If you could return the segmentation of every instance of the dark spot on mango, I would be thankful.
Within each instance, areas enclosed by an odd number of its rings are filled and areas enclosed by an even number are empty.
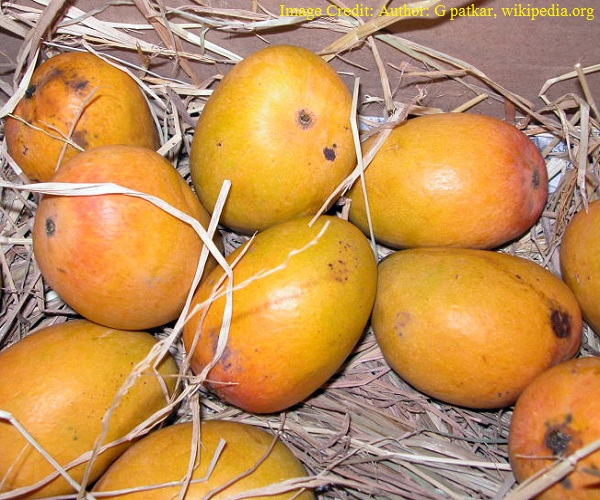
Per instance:
[[[568,313],[559,310],[553,309],[550,316],[551,325],[555,335],[559,338],[568,338],[570,334],[571,324],[571,319]]]
[[[54,235],[56,229],[55,224],[55,223],[52,218],[48,217],[45,222],[45,231],[46,235],[50,237]]]
[[[566,433],[560,428],[551,428],[546,431],[544,438],[544,443],[547,448],[551,450],[554,455],[563,455],[567,450],[572,438],[568,433]]]
[[[235,359],[235,355],[227,345],[221,355],[218,363],[221,369],[226,372],[231,372],[234,367]],[[217,347],[215,344],[215,348]],[[217,339],[218,342],[218,336]]]
[[[411,312],[404,311],[400,311],[395,315],[394,322],[394,329],[398,337],[402,337],[404,328],[411,322],[412,318]]]
[[[222,142],[220,141],[217,142],[217,147],[222,147]]]
[[[79,91],[83,90],[88,86],[89,82],[88,80],[82,79],[76,79],[78,80],[73,80],[68,82],[68,85],[72,87],[75,90]]]
[[[32,98],[35,94],[37,89],[37,85],[33,84],[26,89],[24,96],[27,100],[28,99]]]
[[[303,129],[307,129],[314,125],[315,118],[313,113],[305,109],[301,109],[297,115],[297,122],[301,127]]]
[[[540,174],[538,169],[536,167],[533,171],[532,178],[532,184],[534,188],[538,188],[540,185]]]
[[[573,439],[573,435],[572,430],[569,426],[572,421],[572,414],[567,414],[562,423],[556,424],[546,423],[547,430],[545,431],[543,444],[556,456],[561,456],[566,453]]]
[[[335,147],[335,143],[332,148],[325,147],[323,150],[323,154],[326,160],[330,161],[334,161],[336,157]]]
[[[340,246],[341,246],[343,250],[340,250],[340,252],[346,251],[352,249],[352,244],[349,242],[341,240],[338,241],[338,242]]]
[[[327,265],[333,276],[334,280],[342,283],[349,281],[349,274],[346,263],[342,260],[338,260],[337,262],[329,262]]]
[[[82,148],[86,150],[89,145],[89,143],[87,139],[87,134],[85,131],[77,130],[73,132],[72,137],[73,141]]]

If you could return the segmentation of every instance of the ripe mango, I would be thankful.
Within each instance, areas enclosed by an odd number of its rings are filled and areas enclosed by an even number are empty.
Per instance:
[[[590,203],[588,207],[575,214],[568,224],[562,237],[559,254],[561,271],[563,279],[573,291],[582,309],[585,320],[596,333],[600,335],[600,200],[595,200]]]
[[[220,218],[222,224],[236,231],[249,234],[296,217],[315,214],[356,165],[356,154],[350,124],[352,109],[352,98],[348,88],[332,67],[316,54],[304,48],[291,45],[274,45],[252,53],[228,72],[209,98],[201,114],[195,130],[190,153],[190,167],[193,184],[203,205],[212,213],[224,180],[232,181],[231,189]]]
[[[513,125],[489,116],[466,113],[440,113],[411,118],[394,128],[368,166],[364,175],[370,217],[376,241],[393,248],[405,248],[435,246],[490,249],[495,248],[523,234],[537,221],[546,203],[548,191],[546,166],[543,157],[528,137]],[[368,234],[369,226],[361,181],[357,181],[347,195],[351,200],[349,219]],[[375,145],[377,138],[370,138],[362,145],[365,153]]]
[[[116,144],[140,146],[155,150],[160,146],[160,136],[149,105],[137,82],[127,73],[89,52],[65,52],[48,59],[36,68],[24,96],[18,103],[12,115],[7,118],[5,126],[5,135],[8,152],[30,180],[48,182],[62,162],[81,151],[97,146]]]
[[[116,398],[129,376],[157,344],[157,340],[147,332],[121,331],[97,325],[86,320],[72,320],[35,331],[0,352],[0,410],[10,413],[51,457],[63,467],[94,448],[103,431],[103,419],[114,403],[105,436],[99,443],[105,445],[123,437],[155,413],[166,408],[176,389],[178,366],[169,354],[140,370],[121,399]],[[0,420],[0,493],[32,486],[52,474],[54,478],[35,488],[29,498],[42,498],[69,494],[75,491],[38,450],[7,420]],[[132,442],[126,441],[109,448],[97,455],[90,470],[88,481],[93,482]],[[80,482],[89,463],[89,457],[81,464],[68,470],[74,480]]]
[[[446,248],[438,247],[402,250],[391,254],[379,264],[378,290],[372,316],[372,327],[385,359],[401,378],[425,394],[451,404],[480,409],[500,408],[512,404],[521,392],[536,375],[549,367],[574,356],[579,349],[582,333],[582,320],[580,308],[573,294],[562,280],[538,264],[520,257],[487,250]]]
[[[301,217],[266,229],[226,258],[233,267],[232,316],[223,353],[207,373],[207,386],[223,400],[250,412],[267,413],[283,410],[305,399],[324,384],[340,367],[360,338],[368,321],[374,300],[377,277],[376,261],[368,241],[358,228],[347,221],[333,216],[320,216],[312,226],[310,217]],[[213,270],[200,285],[194,296],[183,336],[193,372],[199,374],[211,364],[218,351],[226,301],[226,281],[222,267]]]
[[[304,477],[307,471],[286,445],[260,428],[242,422],[219,420],[206,420],[201,423],[198,435],[199,447],[194,451],[194,429],[191,421],[169,426],[150,434],[135,444],[110,467],[93,488],[93,493],[106,492],[130,488],[140,488],[180,481],[186,477],[191,456],[195,451],[197,464],[192,473],[192,481],[184,498],[211,498],[215,500],[225,500],[252,490],[270,486],[288,479]],[[112,495],[108,498],[150,500],[169,500],[177,497],[181,487],[176,485],[141,489],[137,492]],[[315,496],[309,491],[301,492],[297,489],[276,495],[251,496],[263,500],[287,500],[293,498],[301,500],[311,500]],[[217,457],[216,465],[208,474],[211,461]],[[245,476],[237,481],[232,480],[241,475]],[[222,441],[225,447],[218,453]]]

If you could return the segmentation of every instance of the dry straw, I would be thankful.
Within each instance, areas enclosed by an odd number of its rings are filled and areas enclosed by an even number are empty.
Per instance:
[[[517,125],[541,145],[553,186],[542,219],[524,237],[500,250],[531,259],[558,274],[557,252],[563,231],[573,214],[598,197],[600,161],[599,111],[586,76],[600,70],[600,65],[581,67],[543,83],[539,92],[544,104],[540,109],[498,84],[469,63],[384,31],[386,27],[405,18],[377,18],[367,22],[351,18],[282,18],[253,2],[254,9],[242,10],[210,8],[195,4],[177,8],[147,0],[124,1],[138,8],[145,22],[119,23],[102,20],[101,12],[111,4],[86,13],[63,0],[4,3],[0,16],[0,28],[24,40],[17,60],[0,81],[0,89],[8,97],[0,112],[5,118],[25,91],[40,56],[73,49],[93,52],[132,74],[147,95],[163,138],[162,154],[171,160],[185,178],[189,178],[188,152],[193,127],[216,81],[222,77],[217,68],[241,61],[241,56],[208,40],[210,29],[249,34],[267,39],[270,29],[285,28],[297,31],[299,45],[310,29],[325,29],[340,36],[321,52],[325,59],[344,58],[348,50],[362,44],[373,55],[373,67],[381,77],[381,94],[358,102],[359,79],[355,79],[353,128],[360,159],[357,168],[335,192],[342,194],[362,174],[376,150],[392,127],[410,116],[441,111],[421,105],[423,95],[417,87],[411,102],[396,102],[387,74],[390,70],[422,79],[449,79],[465,88],[465,102],[451,112],[462,112],[489,98],[513,107]],[[277,484],[259,492],[291,491],[300,487],[314,488],[320,498],[525,499],[565,476],[585,454],[596,450],[600,443],[594,443],[523,485],[516,485],[507,459],[507,438],[512,410],[476,411],[445,405],[420,394],[399,379],[387,366],[369,329],[339,372],[324,387],[305,402],[279,415],[251,415],[225,404],[206,393],[201,385],[207,373],[194,377],[185,371],[186,357],[179,337],[190,301],[178,322],[155,332],[160,341],[156,349],[133,372],[116,399],[120,398],[142,370],[153,366],[167,352],[173,352],[182,365],[180,394],[166,409],[134,429],[125,439],[139,437],[159,425],[170,411],[175,411],[175,421],[192,421],[197,429],[201,419],[225,419],[244,422],[266,429],[292,449],[309,470],[309,477]],[[29,184],[2,145],[0,262],[4,286],[0,315],[0,348],[17,341],[33,329],[65,321],[76,316],[43,281],[31,253],[31,227],[41,192],[74,195],[120,192],[123,196],[141,196],[194,226],[207,247],[199,262],[197,278],[210,252],[226,271],[226,294],[231,304],[232,270],[210,241],[229,187],[225,185],[208,233],[162,201],[112,185],[85,185]],[[553,100],[547,98],[549,88],[568,79],[579,82],[584,97],[569,94]],[[185,81],[153,72],[151,60],[171,61],[188,77]],[[382,59],[380,50],[385,44],[413,62],[402,67]],[[179,482],[181,499],[189,485],[199,437],[197,432],[190,448],[190,466],[187,477]],[[586,327],[582,355],[600,353],[597,337]],[[137,55],[138,65],[110,57],[107,49],[121,49]],[[226,254],[249,238],[224,231]],[[202,81],[197,79],[191,63],[214,67],[215,75]],[[380,138],[371,152],[361,151],[359,137],[378,133]],[[34,446],[38,445],[10,414],[0,411],[0,419],[16,427]],[[79,493],[71,498],[110,498],[86,492],[86,480],[80,485],[70,480]],[[386,117],[382,123],[362,113],[378,104]],[[94,450],[74,463],[89,459],[109,445],[100,437]],[[154,32],[162,43],[153,45],[136,33]],[[221,344],[225,342],[230,308],[226,308]],[[335,206],[343,218],[347,208],[343,200]],[[380,258],[391,250],[373,245]],[[432,6],[439,2],[426,0],[411,6]],[[56,464],[56,475],[69,476],[67,471]],[[15,493],[4,493],[0,500],[15,498]],[[359,132],[359,125],[368,125],[369,132]],[[210,463],[218,462],[220,448]]]

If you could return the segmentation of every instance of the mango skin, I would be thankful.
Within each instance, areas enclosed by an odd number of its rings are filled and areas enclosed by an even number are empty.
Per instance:
[[[600,409],[600,357],[581,357],[564,362],[545,371],[535,378],[517,400],[511,419],[509,434],[508,451],[511,467],[517,481],[523,482],[546,467],[560,461],[600,438],[600,420],[598,416]],[[579,459],[574,471],[536,496],[537,500],[590,500],[600,498],[600,482],[595,472],[600,468],[600,450]]]
[[[185,477],[188,469],[194,434],[193,422],[184,422],[166,427],[148,435],[128,449],[107,471],[93,488],[93,493],[179,481]],[[220,488],[239,475],[248,472],[264,458],[275,438],[258,427],[239,422],[220,420],[206,420],[201,423],[199,436],[200,444],[198,463],[192,474],[192,479],[203,479],[222,439],[226,443],[207,481],[199,481],[190,485],[185,498],[202,498]],[[224,500],[253,489],[265,487],[287,479],[306,476],[306,471],[301,463],[281,441],[277,441],[267,456],[253,472],[210,497],[215,500]],[[169,500],[176,497],[179,492],[178,486],[172,486],[113,496],[109,498],[151,500]],[[252,497],[264,500],[287,500],[293,497],[302,500],[310,500],[315,497],[310,490],[300,493],[296,490],[276,495]]]
[[[86,320],[72,320],[67,322],[47,327],[32,333],[0,352],[0,410],[9,412],[60,465],[64,466],[92,449],[102,429],[102,419],[122,385],[136,365],[144,359],[157,342],[149,333],[116,330],[94,324]],[[168,354],[158,365],[156,373],[151,368],[144,371],[114,411],[104,443],[109,443],[124,436],[136,426],[166,406],[175,391],[178,369],[174,359]],[[0,455],[0,493],[32,485],[56,470],[36,451],[14,427],[5,420],[0,420],[0,441],[2,448]],[[108,449],[96,457],[88,481],[93,482],[132,443],[128,441]],[[72,493],[73,489],[62,477],[37,490],[26,498],[41,498]],[[77,482],[83,478],[87,462],[68,471]]]
[[[269,413],[286,409],[302,401],[323,385],[340,367],[361,337],[372,309],[377,279],[376,261],[368,241],[358,228],[345,220],[331,216],[320,216],[311,228],[311,217],[303,217],[270,227],[226,257],[230,264],[241,256],[233,269],[233,310],[225,350],[207,375],[207,386],[224,401],[250,412]],[[215,356],[225,305],[223,271],[219,266],[200,285],[193,298],[183,337],[193,373],[200,374]],[[210,301],[213,290],[221,295]]]
[[[587,323],[596,333],[600,335],[600,200],[595,200],[590,203],[587,210],[583,209],[572,218],[566,228],[562,238],[559,253],[562,278],[573,291],[582,309],[584,317]]]
[[[113,144],[125,144],[146,147],[156,151],[160,146],[160,137],[146,98],[137,83],[131,76],[92,53],[80,52],[67,52],[55,56],[45,61],[34,71],[27,91],[14,110],[14,117],[7,117],[5,128],[6,143],[9,153],[30,180],[48,182],[63,161],[77,154],[79,150],[71,145],[66,146],[64,138],[68,137],[84,150],[97,146]]]
[[[195,130],[190,152],[190,167],[192,182],[203,205],[212,213],[224,180],[230,180],[232,185],[220,217],[222,225],[239,232],[249,234],[296,217],[315,214],[356,165],[356,153],[351,129],[352,97],[346,85],[331,66],[316,54],[304,48],[291,45],[274,45],[252,53],[228,72],[208,100],[201,114]]]
[[[450,404],[478,409],[502,408],[513,404],[521,392],[536,375],[551,366],[573,357],[579,349],[582,335],[582,320],[580,308],[573,294],[562,280],[538,264],[522,258],[488,250],[441,248],[404,249],[391,254],[379,264],[378,290],[371,321],[374,332],[385,359],[399,376],[424,394]]]
[[[364,176],[375,240],[394,249],[433,246],[488,249],[496,248],[521,235],[533,226],[541,214],[547,200],[548,188],[547,170],[543,157],[528,137],[513,125],[489,116],[467,113],[440,113],[411,118],[393,129],[366,169]],[[368,219],[360,179],[353,186],[346,196],[351,200],[349,219],[368,234]],[[371,149],[376,138],[369,138],[362,147],[365,153]]]

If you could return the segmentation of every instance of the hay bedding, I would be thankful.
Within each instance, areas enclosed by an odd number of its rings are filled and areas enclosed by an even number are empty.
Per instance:
[[[0,26],[23,40],[23,49],[14,67],[4,68],[0,88],[10,99],[1,111],[4,117],[23,93],[38,53],[44,56],[67,50],[89,50],[102,55],[105,48],[117,48],[139,54],[139,65],[125,64],[148,95],[163,133],[163,152],[187,178],[188,174],[187,155],[195,123],[214,82],[220,78],[219,66],[235,64],[240,58],[224,47],[209,43],[210,36],[199,36],[206,27],[248,32],[268,38],[269,29],[285,27],[289,29],[320,28],[339,33],[337,41],[325,50],[326,58],[347,57],[346,51],[357,43],[367,43],[373,55],[373,66],[381,72],[382,91],[380,96],[366,96],[356,105],[362,127],[377,131],[412,115],[439,111],[422,105],[422,86],[415,86],[413,102],[396,102],[385,71],[391,67],[426,82],[435,79],[454,79],[468,91],[460,112],[485,99],[503,101],[519,126],[537,142],[547,161],[552,189],[543,218],[528,234],[500,251],[527,257],[558,273],[557,250],[564,227],[573,213],[598,196],[600,145],[598,126],[600,115],[586,81],[586,73],[600,70],[600,66],[584,68],[575,66],[572,72],[545,83],[540,92],[547,104],[538,110],[467,63],[381,31],[385,26],[376,22],[358,24],[349,19],[284,19],[260,9],[257,1],[251,4],[256,8],[243,11],[191,6],[178,12],[156,11],[157,4],[139,0],[133,2],[149,20],[147,24],[130,25],[101,21],[97,11],[84,13],[74,8],[63,9],[65,2],[38,0],[29,4],[2,3]],[[512,410],[472,411],[435,402],[407,385],[388,368],[369,330],[342,370],[309,400],[277,416],[255,416],[228,406],[207,394],[192,379],[188,381],[186,396],[177,409],[175,420],[225,418],[253,424],[274,431],[303,461],[311,476],[301,483],[315,488],[321,498],[453,498],[529,498],[536,488],[552,483],[572,465],[566,460],[548,475],[526,485],[516,486],[508,464],[506,441]],[[2,146],[2,169],[0,258],[4,287],[0,313],[0,347],[5,347],[26,335],[30,329],[65,321],[77,315],[45,286],[31,254],[31,229],[39,194],[21,186],[27,183]],[[190,83],[152,71],[147,65],[152,60],[174,61],[189,76],[191,61],[215,68],[214,77]],[[569,94],[551,101],[544,96],[555,83],[568,79],[579,80],[584,98]],[[378,47],[386,43],[415,62],[400,68],[380,59]],[[154,331],[180,359],[184,357],[177,335],[177,324]],[[600,354],[598,340],[586,326],[582,355]],[[155,29],[163,43],[158,47],[136,37],[136,33]],[[246,238],[223,231],[227,252]],[[383,123],[368,116],[374,108],[385,109]],[[195,51],[182,51],[182,40],[197,47]],[[342,202],[335,209],[343,215],[345,207]],[[378,246],[381,258],[390,251]],[[178,21],[165,22],[179,13]]]

